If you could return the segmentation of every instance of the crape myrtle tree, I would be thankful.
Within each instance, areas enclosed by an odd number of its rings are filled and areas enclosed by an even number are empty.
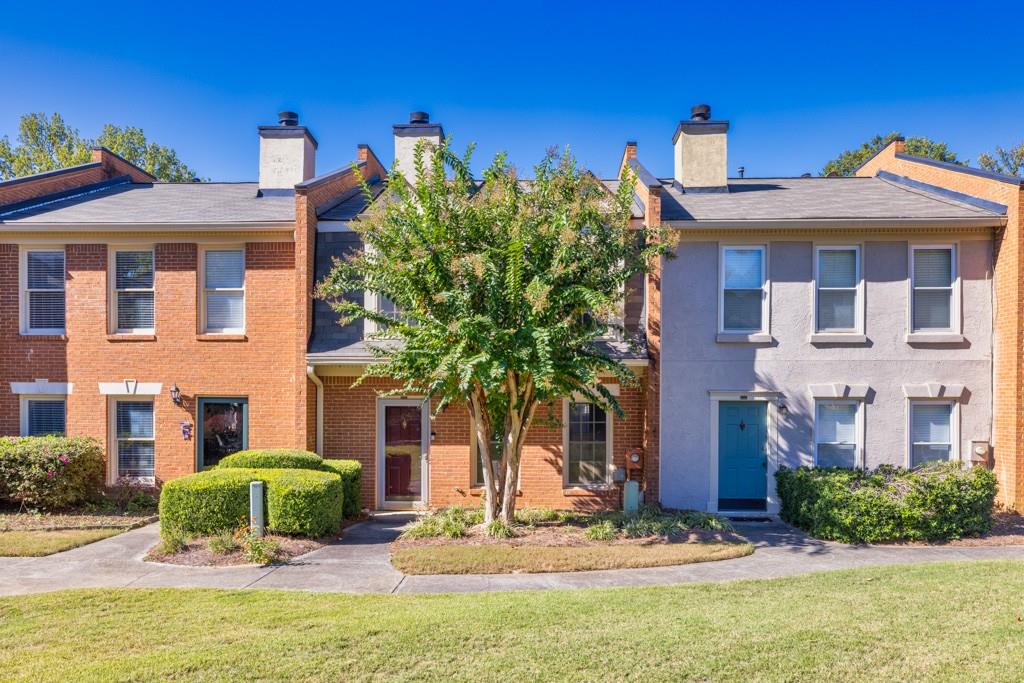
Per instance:
[[[596,342],[610,333],[623,332],[619,318],[627,280],[669,250],[659,229],[630,229],[633,178],[625,176],[616,193],[610,194],[592,174],[580,168],[569,152],[550,151],[534,169],[534,180],[523,182],[503,155],[498,155],[477,182],[468,172],[472,146],[460,158],[445,144],[438,148],[417,145],[411,178],[395,168],[387,180],[387,190],[363,219],[354,223],[365,248],[335,263],[331,273],[318,286],[316,295],[329,301],[345,325],[362,317],[376,324],[376,338],[390,343],[369,343],[378,363],[369,364],[356,385],[368,377],[395,378],[401,385],[385,395],[422,395],[426,401],[436,400],[435,414],[465,404],[480,449],[485,519],[492,531],[514,522],[521,450],[531,427],[537,420],[558,421],[550,405],[563,397],[580,396],[620,416],[625,415],[613,395],[597,380],[610,375],[626,385],[636,384],[637,377]],[[393,301],[396,313],[368,309],[342,295],[363,288]]]

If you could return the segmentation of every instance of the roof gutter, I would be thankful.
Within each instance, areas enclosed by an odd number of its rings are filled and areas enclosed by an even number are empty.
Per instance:
[[[979,216],[958,218],[896,218],[878,219],[874,218],[852,219],[796,219],[762,220],[675,220],[663,221],[662,226],[691,230],[710,230],[793,229],[802,230],[829,229],[929,228],[962,229],[993,228],[1005,227],[1007,220],[1005,216]]]
[[[277,231],[294,229],[295,221],[269,221],[214,223],[209,222],[197,223],[179,223],[175,222],[153,223],[51,223],[24,221],[4,222],[0,219],[0,233],[49,231],[70,233],[85,232],[125,232],[129,233],[146,232],[186,231],[201,232],[232,232]]]

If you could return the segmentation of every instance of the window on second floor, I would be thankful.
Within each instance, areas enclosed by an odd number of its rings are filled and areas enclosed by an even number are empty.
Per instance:
[[[816,258],[816,332],[856,332],[863,329],[861,309],[861,279],[860,250],[856,247],[827,246],[818,248]]]
[[[956,292],[955,287],[957,278],[955,248],[951,245],[943,246],[911,246],[911,327],[913,332],[935,332],[952,331],[957,328]]]
[[[724,246],[721,253],[721,276],[720,285],[719,318],[720,332],[753,333],[766,331],[767,306],[766,251],[764,246]]]
[[[114,252],[114,331],[120,333],[129,333],[152,332],[155,327],[154,254],[152,250],[127,250]]]
[[[202,300],[202,331],[208,333],[243,333],[245,326],[245,249],[211,249],[204,252],[204,264]]]
[[[23,251],[22,284],[22,332],[28,334],[63,334],[65,330],[65,252],[61,249],[35,249]]]

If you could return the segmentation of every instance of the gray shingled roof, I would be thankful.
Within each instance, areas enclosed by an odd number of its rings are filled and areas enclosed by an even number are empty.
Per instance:
[[[145,184],[126,182],[54,201],[52,197],[40,197],[41,203],[6,212],[0,207],[0,224],[66,223],[71,224],[211,224],[293,222],[295,218],[295,198],[292,194],[258,197],[258,183],[159,183]]]
[[[357,188],[331,207],[319,213],[318,218],[325,221],[348,221],[354,219],[368,207],[367,199],[361,188]],[[372,196],[375,200],[384,189],[385,185],[382,181],[378,180],[369,184]]]
[[[879,178],[845,178],[805,178],[729,179],[727,192],[702,192],[686,193],[670,179],[662,179],[662,219],[668,221],[717,222],[746,222],[800,220],[853,220],[950,219],[991,218],[996,225],[1000,214],[976,206]]]

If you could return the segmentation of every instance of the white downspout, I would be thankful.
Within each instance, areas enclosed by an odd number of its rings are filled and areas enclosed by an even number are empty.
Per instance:
[[[323,456],[323,382],[315,373],[315,368],[311,365],[307,365],[307,377],[316,385],[315,432],[315,450],[317,454]]]

